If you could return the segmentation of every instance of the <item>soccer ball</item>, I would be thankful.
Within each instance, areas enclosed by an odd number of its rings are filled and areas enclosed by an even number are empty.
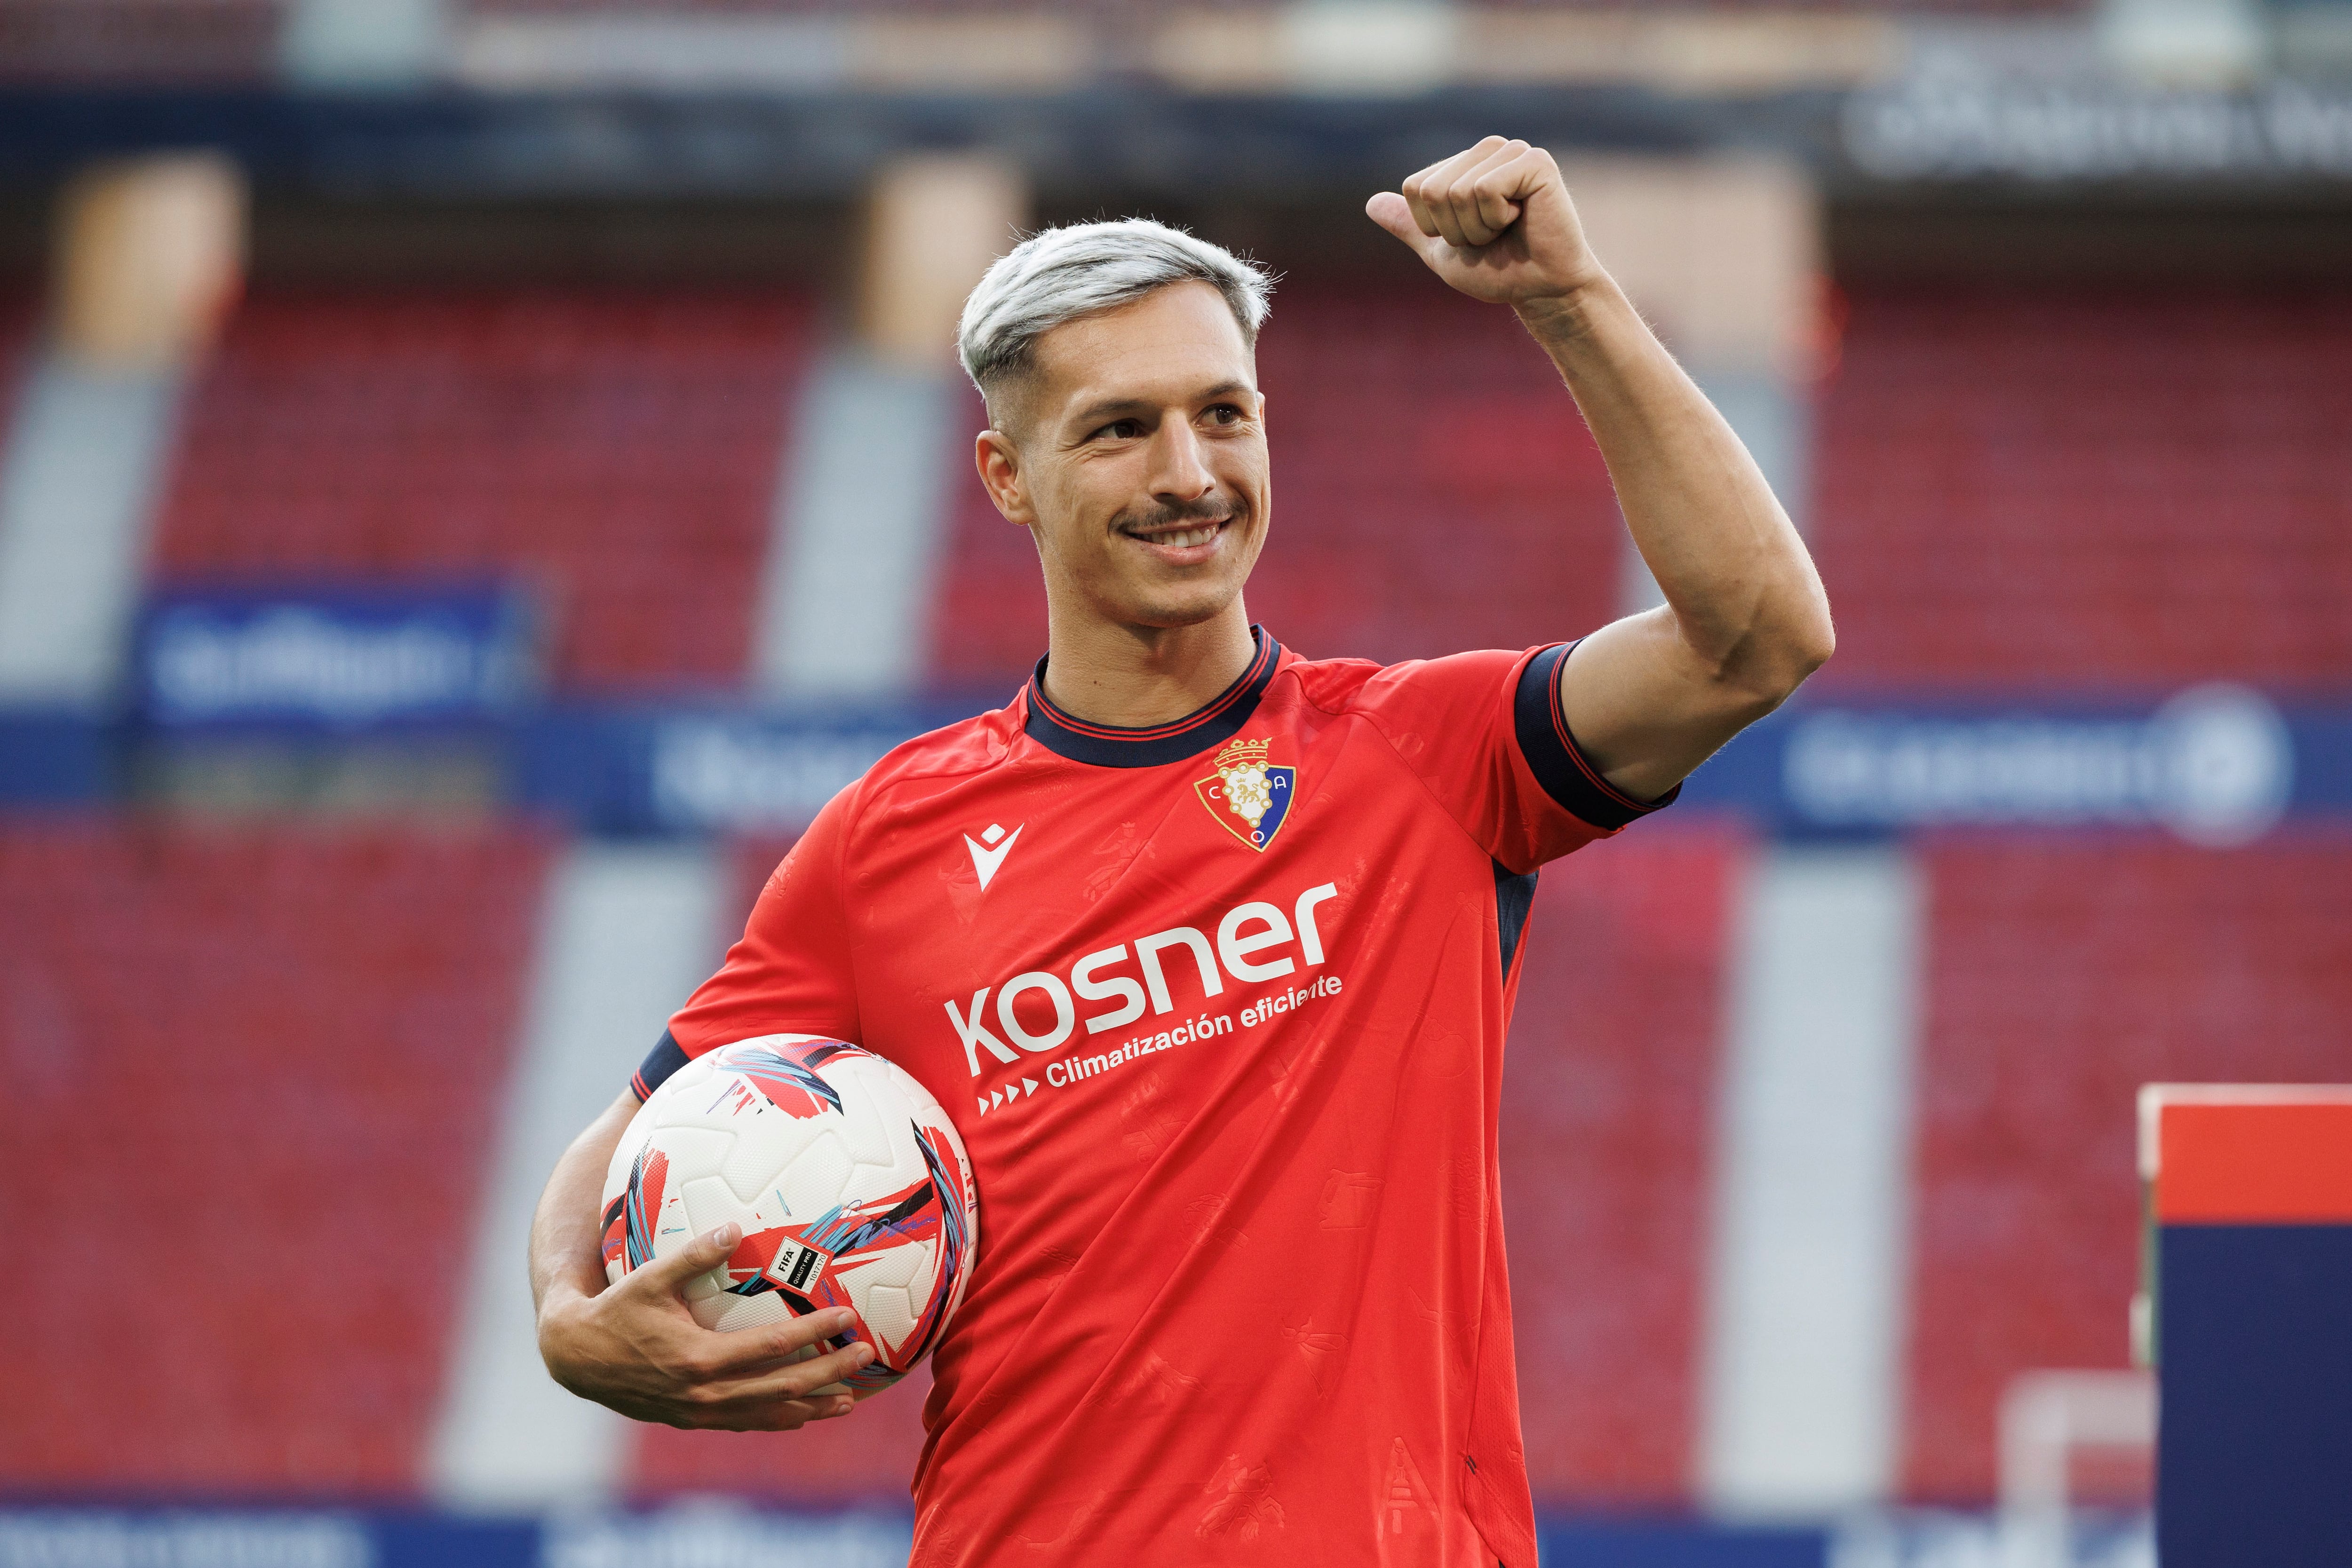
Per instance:
[[[730,1258],[688,1284],[684,1294],[696,1321],[715,1330],[742,1330],[833,1307],[850,1307],[858,1321],[829,1348],[866,1340],[876,1356],[846,1381],[866,1392],[897,1382],[935,1346],[964,1294],[978,1240],[977,1197],[969,1160],[956,1131],[931,1095],[901,1068],[852,1043],[785,1033],[744,1040],[712,1051],[679,1068],[640,1108],[616,1147],[604,1191],[603,1255],[611,1282],[731,1220],[743,1233]]]

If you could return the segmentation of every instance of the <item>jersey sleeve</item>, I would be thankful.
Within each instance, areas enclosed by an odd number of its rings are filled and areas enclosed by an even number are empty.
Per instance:
[[[1570,733],[1559,705],[1559,673],[1573,643],[1521,651],[1476,652],[1385,667],[1360,686],[1349,706],[1370,719],[1459,826],[1505,868],[1518,874],[1622,830],[1628,823],[1673,802],[1681,786],[1654,801],[1642,802],[1609,785]]]
[[[641,1101],[687,1061],[724,1044],[781,1031],[824,1035],[856,1041],[861,1039],[842,875],[846,828],[857,786],[853,785],[832,800],[773,872],[757,899],[742,936],[731,946],[719,970],[694,991],[632,1080],[632,1089]]]

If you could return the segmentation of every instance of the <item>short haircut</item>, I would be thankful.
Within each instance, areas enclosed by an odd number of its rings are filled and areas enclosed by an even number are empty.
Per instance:
[[[1031,369],[1034,341],[1044,333],[1070,320],[1124,306],[1164,287],[1188,281],[1206,282],[1220,290],[1251,348],[1267,314],[1275,277],[1261,267],[1188,232],[1139,217],[1049,228],[1024,240],[992,266],[967,299],[959,326],[959,351],[963,366],[996,417],[998,394],[1006,383]]]

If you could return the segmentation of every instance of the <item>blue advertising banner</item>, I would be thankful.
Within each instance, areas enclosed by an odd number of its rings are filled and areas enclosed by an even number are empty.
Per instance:
[[[1874,836],[1946,827],[2159,828],[2199,845],[2224,847],[2255,841],[2290,816],[2352,814],[2352,706],[2283,706],[2252,687],[2215,683],[2139,702],[2042,695],[2023,698],[1821,700],[1796,703],[1740,736],[1690,779],[1684,802],[1742,810],[1780,833],[1794,836]]]
[[[101,715],[66,709],[0,710],[0,806],[36,807],[72,805],[106,799],[118,789],[117,745],[112,725]]]
[[[1744,733],[1690,779],[1684,807],[1738,810],[1767,831],[1790,837],[1875,837],[1944,827],[2153,828],[2217,848],[2254,841],[2292,817],[2352,814],[2352,706],[2283,707],[2252,687],[2209,684],[2140,703],[2052,698],[1800,702]],[[788,831],[803,827],[832,795],[898,743],[967,715],[970,706],[934,703],[806,715],[732,707],[561,710],[527,725],[520,748],[519,792],[528,803],[559,810],[592,831],[630,833]]]
[[[783,1511],[712,1497],[643,1511],[589,1510],[500,1516],[321,1509],[0,1507],[0,1568],[905,1568],[911,1546],[911,1521],[903,1511]],[[1979,1568],[2028,1561],[2052,1568],[2155,1568],[2154,1532],[2147,1515],[2074,1512],[2054,1537],[1987,1513],[1862,1511],[1833,1521],[1747,1527],[1696,1518],[1619,1518],[1549,1511],[1538,1519],[1541,1560],[1551,1568]]]
[[[814,713],[776,713],[730,707],[564,708],[548,711],[524,727],[517,747],[515,789],[523,803],[560,812],[590,831],[621,834],[797,832],[830,799],[892,748],[915,736],[969,716],[969,705],[905,705]]]
[[[132,651],[136,697],[142,716],[161,727],[286,725],[346,730],[384,725],[478,721],[509,715],[537,695],[541,674],[535,615],[520,591],[501,586],[371,587],[182,588],[155,593],[141,617]]]
[[[980,700],[929,699],[781,710],[732,700],[541,705],[528,609],[511,593],[475,591],[344,596],[180,594],[157,599],[142,627],[140,667],[147,734],[166,739],[260,727],[331,740],[381,730],[469,724],[506,758],[509,800],[563,817],[588,832],[630,835],[793,832],[891,747],[984,706]],[[1938,828],[2153,829],[2211,848],[2253,843],[2285,822],[2352,821],[2352,698],[2280,700],[2250,686],[2215,683],[2137,698],[2058,695],[1806,696],[1741,734],[1690,778],[1676,819],[1707,809],[1739,812],[1764,832],[1792,838],[1879,838]],[[114,731],[102,715],[0,714],[0,804],[106,799],[120,788]]]

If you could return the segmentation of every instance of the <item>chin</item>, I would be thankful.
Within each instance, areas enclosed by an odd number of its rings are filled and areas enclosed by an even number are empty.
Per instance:
[[[1210,592],[1195,592],[1144,598],[1133,603],[1122,619],[1132,624],[1171,630],[1209,622],[1226,611],[1241,590],[1238,583]]]

